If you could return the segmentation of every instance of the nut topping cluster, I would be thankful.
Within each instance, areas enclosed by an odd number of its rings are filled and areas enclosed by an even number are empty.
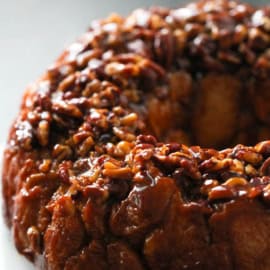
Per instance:
[[[18,250],[37,263],[43,258],[42,269],[88,269],[87,265],[93,265],[93,269],[218,269],[254,269],[242,267],[243,260],[230,257],[230,246],[218,233],[222,222],[222,228],[230,228],[227,217],[234,222],[236,216],[246,213],[244,201],[251,207],[255,220],[270,203],[270,48],[270,7],[257,9],[247,4],[223,0],[219,1],[207,0],[176,9],[156,8],[135,10],[127,19],[114,14],[105,20],[95,21],[84,35],[67,49],[37,82],[28,88],[24,95],[20,113],[12,127],[4,158],[3,189],[8,224],[12,225]],[[213,261],[205,261],[210,255]],[[251,256],[251,263],[257,260]]]

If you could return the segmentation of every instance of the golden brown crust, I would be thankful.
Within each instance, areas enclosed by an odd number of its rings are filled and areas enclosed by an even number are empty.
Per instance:
[[[196,138],[196,142],[200,145],[206,147],[219,147],[223,145],[229,145],[231,139],[237,131],[238,121],[241,108],[239,108],[240,100],[242,94],[241,83],[231,75],[225,75],[211,74],[204,77],[200,83],[199,95],[194,105],[195,109],[192,123],[193,127],[193,132]]]

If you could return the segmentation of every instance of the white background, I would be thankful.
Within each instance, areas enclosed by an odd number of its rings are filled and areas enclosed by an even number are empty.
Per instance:
[[[116,0],[114,1],[104,0],[33,0],[0,0],[0,147],[4,144],[10,124],[16,115],[22,94],[27,84],[38,78],[53,61],[65,46],[72,42],[78,35],[84,31],[93,19],[105,17],[111,13],[116,12],[125,15],[133,9],[139,7],[153,5],[175,6],[187,1],[173,0],[161,0],[157,1],[145,0],[127,1],[129,0]],[[7,230],[2,223],[0,210],[0,270],[13,269],[28,270],[33,269],[31,265],[24,261],[22,257],[18,256],[13,247],[11,237]],[[262,3],[269,3],[269,0],[254,0],[253,2],[257,4]]]

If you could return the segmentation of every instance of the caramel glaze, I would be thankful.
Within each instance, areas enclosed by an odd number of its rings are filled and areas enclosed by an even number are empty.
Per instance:
[[[256,9],[252,6],[231,1],[214,1],[208,0],[177,9],[155,8],[134,11],[127,19],[116,15],[94,23],[84,35],[67,49],[41,79],[27,89],[23,99],[20,113],[12,127],[4,156],[3,191],[7,221],[12,228],[17,249],[35,263],[39,269],[130,269],[181,269],[270,270],[269,252],[270,248],[270,177],[269,173],[270,157],[270,117],[270,82],[269,78],[270,66],[269,46],[270,42],[270,8]]]

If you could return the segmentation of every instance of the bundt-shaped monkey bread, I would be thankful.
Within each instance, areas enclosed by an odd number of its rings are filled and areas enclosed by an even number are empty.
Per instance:
[[[158,8],[138,9],[125,19],[115,14],[104,20],[93,22],[88,31],[65,51],[37,82],[26,90],[19,114],[11,129],[4,157],[3,180],[3,192],[7,222],[12,228],[17,249],[35,263],[38,269],[63,270],[230,270],[270,270],[270,140],[270,88],[270,7],[257,9],[247,4],[223,0],[207,0],[176,9]]]

